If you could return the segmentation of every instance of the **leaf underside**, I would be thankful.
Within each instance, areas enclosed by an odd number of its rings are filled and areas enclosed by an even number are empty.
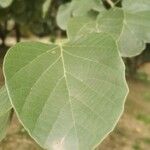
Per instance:
[[[90,150],[96,146],[114,127],[123,110],[124,100],[127,94],[128,90],[125,80],[125,68],[117,50],[116,44],[112,37],[104,33],[96,34],[98,33],[94,33],[71,42],[56,45],[54,44],[48,44],[50,45],[35,42],[18,44],[10,49],[5,59],[4,65],[4,69],[7,89],[12,102],[19,118],[29,133],[41,146],[50,150]]]
[[[61,28],[64,30],[68,29],[67,28],[67,24],[69,20],[71,17],[80,16],[88,16],[90,11],[100,12],[100,11],[104,10],[104,8],[102,2],[103,1],[95,0],[72,0],[71,2],[61,5],[58,11],[57,17],[56,20],[57,18],[57,23],[60,27]]]
[[[10,110],[12,108],[9,98],[7,91],[5,86],[3,86],[2,88],[1,86],[0,93],[0,142],[5,136],[7,131],[7,127],[9,122]]]
[[[3,86],[0,90],[0,116],[4,115],[5,114],[12,108],[9,98],[7,91],[5,86]]]

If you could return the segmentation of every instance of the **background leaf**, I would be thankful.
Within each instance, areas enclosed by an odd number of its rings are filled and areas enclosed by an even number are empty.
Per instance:
[[[72,9],[72,4],[70,3],[66,3],[68,4],[61,5],[59,8],[56,20],[57,20],[57,25],[58,23],[59,27],[62,27],[60,28],[65,30],[67,26],[67,23],[70,17],[71,17]]]
[[[145,44],[149,42],[150,42],[150,1],[148,0],[126,0],[124,1],[123,2],[123,7],[122,9],[116,8],[114,8],[108,11],[105,11],[99,15],[98,20],[98,22],[100,26],[100,30],[109,33],[118,40],[118,46],[122,56],[126,57],[130,57],[135,56],[141,53],[145,48]]]
[[[124,17],[123,28],[119,41],[119,47],[121,52],[123,56],[134,56],[139,54],[143,51],[145,47],[145,43],[146,43],[150,42],[150,1],[148,0],[125,0],[124,2],[123,0]]]
[[[42,146],[50,150],[60,149],[61,150],[84,150],[82,149],[90,150],[97,144],[104,139],[104,138],[114,127],[123,110],[124,104],[124,100],[127,94],[128,89],[125,80],[125,67],[118,53],[116,43],[111,37],[104,33],[98,34],[95,33],[67,43],[57,45],[51,44],[50,45],[39,43],[20,43],[10,49],[5,59],[4,68],[6,83],[13,104],[19,118],[32,137]]]
[[[51,0],[45,0],[44,4],[43,5],[43,17],[45,17],[49,9],[51,2]]]
[[[71,17],[80,16],[88,16],[90,11],[92,10],[96,12],[99,12],[105,9],[102,3],[102,1],[96,0],[73,0],[72,2],[68,3],[65,4],[60,6],[57,16],[57,22],[60,27],[65,30],[67,29],[67,24],[68,22]]]
[[[4,8],[10,6],[13,1],[14,0],[0,0],[0,6]]]

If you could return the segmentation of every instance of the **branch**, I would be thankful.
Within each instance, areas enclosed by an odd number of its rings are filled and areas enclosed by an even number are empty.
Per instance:
[[[113,0],[106,0],[108,4],[112,7],[116,6],[115,5],[112,1]]]

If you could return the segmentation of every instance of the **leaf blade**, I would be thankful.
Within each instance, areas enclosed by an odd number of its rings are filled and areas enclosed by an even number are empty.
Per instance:
[[[41,145],[45,148],[52,149],[83,150],[83,147],[90,150],[92,148],[100,141],[112,130],[122,111],[127,91],[127,86],[125,82],[124,65],[117,51],[115,41],[110,36],[100,33],[102,34],[92,34],[87,37],[65,43],[62,45],[47,45],[39,43],[26,43],[18,44],[9,51],[5,59],[4,67],[6,82],[12,102],[21,121],[32,137]],[[24,55],[20,55],[20,48],[25,55],[28,55],[28,51],[33,51],[32,54],[28,60],[23,60]],[[12,70],[9,69],[11,65],[12,60],[16,62],[17,67]],[[89,142],[89,140],[93,134],[97,135]],[[110,122],[105,124],[105,117],[110,118],[106,121]],[[116,95],[114,95],[119,89],[120,93]],[[25,63],[17,64],[21,61],[25,61]],[[16,55],[20,60],[15,60]],[[113,73],[113,78],[109,75]],[[110,97],[115,103],[111,102]],[[108,95],[106,99],[104,95]],[[103,126],[104,130],[100,130]],[[105,87],[102,89],[102,85]]]
[[[0,116],[0,141],[4,139],[6,135],[7,128],[9,120],[10,112],[9,111]]]
[[[3,86],[0,90],[0,116],[4,114],[9,111],[12,107],[10,102],[8,94],[5,86]]]

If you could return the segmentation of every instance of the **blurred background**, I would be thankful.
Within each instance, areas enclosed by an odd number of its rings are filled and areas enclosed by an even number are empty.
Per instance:
[[[124,113],[115,129],[102,143],[96,150],[149,150],[150,148],[150,44],[147,43],[146,49],[139,56],[131,58],[123,58],[126,65],[126,76],[130,91],[125,105],[125,109]],[[18,42],[23,41],[39,41],[47,43],[48,41],[54,42],[59,39],[65,39],[67,34],[63,31],[57,26],[56,19],[57,12],[60,5],[69,1],[70,0],[51,0],[47,1],[43,0],[2,0],[3,1],[8,1],[8,6],[5,6],[3,2],[0,6],[0,85],[4,85],[4,80],[2,70],[3,59],[8,49],[12,46]],[[14,114],[12,119],[11,124],[6,137],[0,144],[0,150],[42,150],[30,137],[21,125]],[[106,7],[110,7],[106,3]]]

